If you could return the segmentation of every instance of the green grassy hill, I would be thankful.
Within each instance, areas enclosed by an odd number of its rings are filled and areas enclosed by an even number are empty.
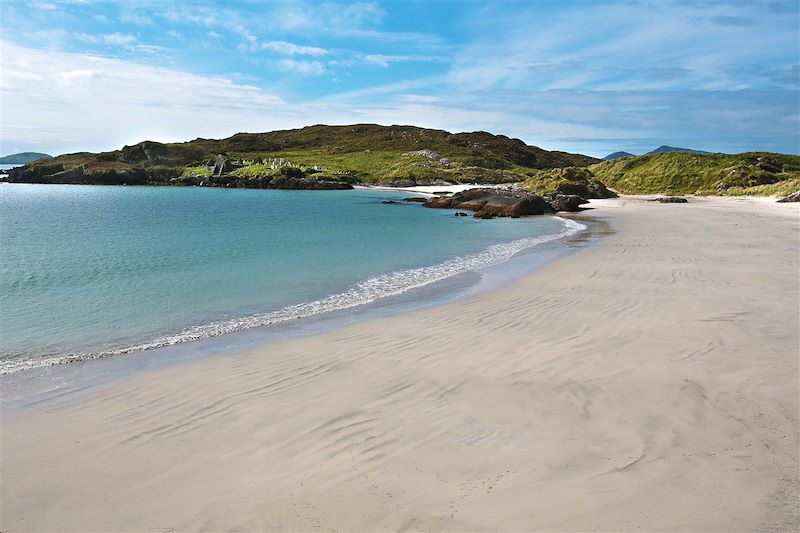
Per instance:
[[[594,176],[609,187],[623,194],[714,194],[737,195],[784,195],[800,190],[800,156],[758,152],[735,154],[699,154],[666,152],[603,162],[587,167]]]
[[[511,182],[523,180],[527,170],[589,165],[599,160],[587,156],[547,150],[527,145],[521,140],[483,132],[451,134],[445,131],[408,126],[386,126],[360,124],[347,126],[330,126],[318,125],[299,129],[261,133],[240,133],[222,140],[200,139],[182,143],[159,143],[147,141],[110,152],[69,154],[33,164],[11,176],[10,181],[101,183],[194,183],[197,179],[211,177],[212,167],[220,154],[228,161],[225,172],[241,182],[266,177],[275,171],[269,161],[286,160],[310,177],[371,183],[402,180],[464,182]]]

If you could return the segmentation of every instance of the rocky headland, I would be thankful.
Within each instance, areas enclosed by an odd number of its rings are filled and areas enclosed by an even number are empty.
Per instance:
[[[599,160],[584,155],[545,150],[508,137],[484,132],[454,133],[411,126],[383,126],[372,124],[356,124],[348,126],[311,126],[299,129],[261,133],[240,133],[225,139],[198,139],[182,143],[162,143],[146,141],[109,152],[65,154],[51,159],[36,161],[10,172],[6,181],[24,183],[60,183],[126,185],[158,185],[263,188],[316,189],[348,189],[354,184],[381,184],[396,187],[423,185],[448,185],[458,183],[512,183],[524,181],[527,172],[570,166],[587,166]]]

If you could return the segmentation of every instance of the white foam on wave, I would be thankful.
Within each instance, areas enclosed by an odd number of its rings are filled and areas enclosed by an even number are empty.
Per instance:
[[[392,272],[369,278],[355,284],[343,292],[335,294],[310,302],[289,306],[273,312],[251,315],[234,319],[222,320],[187,328],[175,334],[160,337],[150,341],[123,348],[105,351],[28,359],[8,359],[0,362],[0,375],[29,369],[90,360],[143,351],[222,335],[257,327],[267,326],[351,308],[371,303],[377,300],[397,295],[466,272],[485,268],[502,263],[521,251],[534,246],[570,236],[586,229],[586,225],[567,219],[559,219],[566,225],[561,232],[493,245],[478,253],[456,257],[435,265]]]

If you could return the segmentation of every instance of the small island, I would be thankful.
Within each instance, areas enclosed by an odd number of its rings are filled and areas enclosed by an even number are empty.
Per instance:
[[[0,165],[26,165],[39,160],[52,158],[52,156],[47,154],[35,152],[21,152],[0,157]]]

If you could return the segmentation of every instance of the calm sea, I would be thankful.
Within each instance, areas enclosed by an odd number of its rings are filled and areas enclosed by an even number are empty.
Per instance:
[[[554,217],[483,220],[453,216],[453,211],[426,209],[415,203],[383,204],[387,200],[401,200],[410,194],[359,189],[351,191],[285,191],[229,189],[0,184],[0,373],[145,350],[364,305],[471,270],[501,263],[523,249],[577,232],[579,224]]]

